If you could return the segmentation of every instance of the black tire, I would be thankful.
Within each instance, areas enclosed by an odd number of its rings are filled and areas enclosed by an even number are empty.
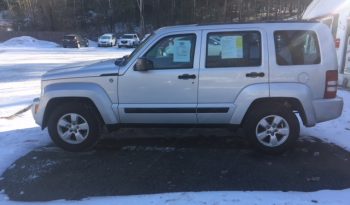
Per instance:
[[[48,131],[51,138],[55,144],[65,150],[73,152],[79,152],[88,150],[92,148],[97,142],[100,136],[100,123],[97,117],[97,115],[93,108],[87,105],[79,103],[67,103],[59,106],[53,111],[49,117],[48,122]],[[75,144],[69,143],[64,140],[60,137],[59,132],[58,123],[61,118],[70,113],[78,114],[83,117],[86,121],[88,125],[88,132],[84,133],[87,135],[84,140],[80,143]],[[69,140],[77,139],[74,134],[70,134]]]
[[[247,135],[250,141],[255,148],[266,153],[271,154],[280,154],[286,151],[292,147],[298,137],[300,133],[300,129],[299,122],[296,116],[291,109],[278,103],[264,103],[258,105],[251,109],[247,115],[244,126]],[[263,120],[265,118],[269,128],[268,130],[259,124],[261,121],[264,125]],[[284,119],[277,125],[272,121],[279,118],[273,116],[278,116]],[[278,142],[278,145],[272,146],[271,144],[273,136],[275,136]],[[289,134],[280,134],[278,130],[286,130],[289,126]],[[263,133],[262,137],[263,136],[267,136],[259,140],[256,133]],[[265,135],[265,131],[270,134]]]

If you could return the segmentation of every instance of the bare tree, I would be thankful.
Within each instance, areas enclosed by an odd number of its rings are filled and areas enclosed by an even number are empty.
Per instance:
[[[140,18],[140,25],[141,35],[144,35],[145,29],[144,14],[144,0],[136,0],[138,6]]]

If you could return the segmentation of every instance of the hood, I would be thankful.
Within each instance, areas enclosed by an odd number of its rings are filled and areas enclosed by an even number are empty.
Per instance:
[[[118,73],[119,67],[114,64],[115,60],[113,59],[109,59],[111,60],[95,61],[91,61],[79,63],[71,64],[70,65],[51,70],[47,72],[42,76],[42,80],[46,81],[47,80],[52,80],[68,78],[76,78],[93,77],[97,77],[106,74],[114,74]]]

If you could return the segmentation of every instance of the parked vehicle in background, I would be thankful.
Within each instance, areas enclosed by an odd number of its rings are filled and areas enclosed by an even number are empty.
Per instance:
[[[89,45],[88,39],[84,38],[77,34],[69,34],[64,36],[62,42],[62,46],[65,48],[73,48],[88,47]]]
[[[290,148],[299,136],[299,123],[297,113],[305,127],[312,127],[318,123],[334,119],[341,115],[344,101],[337,96],[337,81],[338,77],[336,52],[332,35],[327,26],[321,23],[309,22],[288,23],[271,23],[212,25],[192,25],[161,28],[135,49],[132,54],[115,61],[111,60],[72,68],[51,70],[42,77],[41,98],[34,100],[32,110],[35,120],[43,129],[47,127],[52,140],[63,149],[74,151],[81,151],[92,147],[98,141],[102,127],[113,128],[142,125],[154,126],[163,125],[174,126],[222,126],[244,128],[247,137],[257,149],[271,153],[280,153]]]
[[[116,45],[117,44],[117,40],[115,34],[108,33],[103,35],[98,38],[98,47],[111,47]]]
[[[135,46],[139,45],[140,40],[137,34],[124,34],[123,36],[118,39],[118,45],[119,49],[121,47],[137,47]]]
[[[338,61],[338,68],[340,75],[340,84],[345,86],[350,87],[350,0],[314,0],[307,8],[303,15],[303,19],[308,20],[314,20],[319,21],[327,25],[331,29],[335,42],[336,49]]]

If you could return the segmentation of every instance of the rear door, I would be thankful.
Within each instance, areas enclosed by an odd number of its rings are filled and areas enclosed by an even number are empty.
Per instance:
[[[235,110],[235,100],[241,91],[245,88],[251,85],[263,83],[268,83],[269,70],[268,65],[268,55],[266,41],[266,34],[262,29],[256,28],[240,29],[206,30],[202,32],[202,49],[200,69],[200,75],[198,95],[198,104],[197,115],[199,123],[205,124],[210,123],[225,124],[230,123],[231,118]],[[260,90],[268,94],[268,86],[266,90]]]

